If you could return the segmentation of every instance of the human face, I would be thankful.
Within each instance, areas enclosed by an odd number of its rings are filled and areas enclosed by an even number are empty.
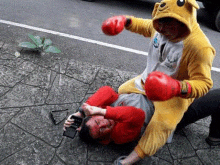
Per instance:
[[[106,119],[102,116],[98,116],[98,115],[96,116],[92,116],[92,117],[86,124],[90,129],[90,134],[92,138],[96,139],[100,138],[99,139],[105,138],[107,136],[111,137],[110,136],[110,134],[115,124],[114,120]]]
[[[176,19],[167,17],[168,18],[163,18],[158,20],[158,22],[159,32],[163,35],[169,40],[172,41],[178,38],[179,34],[183,32],[182,29],[183,29],[185,25],[177,20]]]

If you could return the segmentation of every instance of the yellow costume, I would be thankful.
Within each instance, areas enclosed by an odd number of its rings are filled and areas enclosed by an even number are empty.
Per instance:
[[[186,98],[176,97],[166,101],[153,102],[155,108],[155,112],[141,139],[135,149],[139,157],[144,158],[144,156],[151,156],[161,147],[165,144],[168,137],[173,132],[183,116],[189,105],[193,102],[194,98],[200,97],[206,94],[213,85],[211,77],[211,69],[213,60],[215,55],[215,51],[208,39],[202,31],[199,26],[196,19],[196,11],[199,7],[195,0],[164,0],[159,3],[156,3],[152,14],[152,19],[146,19],[131,17],[131,25],[127,27],[127,30],[140,34],[146,37],[151,37],[151,43],[150,43],[148,60],[146,70],[139,76],[126,82],[119,87],[119,94],[126,93],[140,93],[145,94],[144,89],[144,83],[149,73],[153,71],[160,71],[180,81],[190,83],[192,90],[191,94],[187,95]],[[174,18],[183,23],[182,31],[176,39],[175,41],[169,41],[160,34],[159,22],[159,18],[169,17]]]

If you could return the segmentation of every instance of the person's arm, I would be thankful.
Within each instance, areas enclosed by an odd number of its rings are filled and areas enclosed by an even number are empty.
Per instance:
[[[215,55],[215,51],[213,49],[209,48],[203,48],[203,49],[198,51],[191,59],[189,63],[188,68],[189,80],[183,80],[185,81],[191,85],[192,91],[189,97],[194,98],[198,98],[204,95],[212,88],[213,84],[213,82],[211,78],[211,69],[213,60]]]
[[[152,24],[152,20],[150,19],[136,18],[132,16],[118,15],[120,16],[115,16],[111,17],[104,21],[102,25],[102,29],[103,33],[110,36],[114,36],[119,34],[120,33],[124,30],[124,28],[132,32],[140,34],[145,36],[146,37],[151,37],[153,31],[154,33],[155,31]]]
[[[116,144],[122,144],[130,142],[138,139],[139,135],[140,135],[141,129],[144,123],[145,117],[145,112],[142,110],[135,107],[129,106],[125,106],[109,107],[107,106],[105,118],[114,120],[117,124],[114,127],[114,129],[111,135],[111,137]]]
[[[120,16],[115,16],[111,17],[104,21],[102,25],[102,29],[103,33],[107,35],[112,36],[116,35],[120,33],[125,29],[123,28],[130,26],[131,22],[131,19],[126,17],[125,15],[118,15]]]
[[[82,106],[84,112],[86,116],[90,116],[97,115],[105,116],[106,112],[106,109],[101,108],[94,106],[90,106],[90,105],[86,103],[85,102]]]
[[[136,125],[141,125],[142,127],[145,118],[145,114],[144,111],[138,108],[130,106],[121,106],[113,107],[107,106],[106,109],[100,108],[95,106],[91,106],[85,103],[84,103],[82,107],[84,112],[87,115],[85,116],[101,115],[105,117],[107,119],[111,119],[118,122],[125,122],[135,126]]]
[[[118,99],[118,95],[114,90],[114,89],[109,86],[103,86],[101,87],[92,95],[87,99],[86,103],[92,106],[101,107],[101,108],[105,108],[105,107],[110,105]]]
[[[188,83],[183,81],[179,81],[163,73],[158,71],[153,71],[155,72],[150,73],[147,78],[145,82],[145,93],[149,100],[156,101],[163,101],[171,99],[173,97],[177,96],[185,98],[186,97],[191,94],[191,85]]]
[[[126,29],[132,32],[137,33],[146,37],[151,37],[152,35],[155,31],[155,29],[153,27],[152,21],[151,19],[147,19],[132,17],[126,16],[130,18],[132,23],[129,25],[131,26],[127,26]]]
[[[127,157],[120,162],[122,165],[128,165],[133,164],[138,161],[141,160],[141,159],[135,151],[133,151],[127,156],[129,157]]]
[[[145,119],[145,115],[144,111],[138,108],[130,106],[121,106],[113,107],[107,106],[106,109],[106,113],[105,118],[108,119],[112,119],[118,122],[123,122],[130,123],[132,125],[143,125],[144,119]]]

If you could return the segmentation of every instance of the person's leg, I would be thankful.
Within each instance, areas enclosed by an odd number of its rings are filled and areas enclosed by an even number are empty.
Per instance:
[[[206,117],[211,115],[211,111],[205,110],[204,112],[203,110],[198,108],[196,109],[191,106],[190,106],[186,112],[185,113],[181,121],[179,122],[181,123],[178,123],[176,130],[180,130],[186,126],[197,121],[198,120]]]
[[[110,87],[108,86],[104,86],[100,88],[99,88],[96,93],[89,97],[87,101],[85,102],[88,104],[92,106],[95,106],[105,108],[105,107],[110,105],[117,100],[119,95]]]
[[[202,97],[196,100],[190,105],[188,109],[185,113],[182,119],[178,125],[176,130],[179,130],[192,123],[193,123],[198,120],[206,117],[211,115],[212,120],[210,126],[210,130],[209,137],[219,138],[220,141],[220,138],[220,94],[220,89],[214,89],[216,90],[211,90],[209,93]]]
[[[212,114],[211,116],[212,120],[210,126],[209,137],[215,138],[219,138],[220,141],[220,106],[218,110],[218,111]]]
[[[210,126],[209,136],[205,139],[208,144],[212,146],[220,145],[220,120],[219,121],[220,117],[220,107],[219,108],[218,107],[219,111],[216,112],[211,115],[212,120]]]

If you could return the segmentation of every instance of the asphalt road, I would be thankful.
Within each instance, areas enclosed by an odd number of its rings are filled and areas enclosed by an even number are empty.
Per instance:
[[[13,35],[17,43],[28,39],[27,36],[28,33],[44,36],[51,39],[64,53],[64,55],[77,60],[89,62],[95,64],[103,65],[127,71],[132,71],[137,73],[141,73],[145,67],[147,56],[128,51],[122,50],[115,46],[122,46],[124,47],[146,52],[148,51],[148,44],[150,40],[136,34],[131,33],[125,30],[117,36],[111,37],[104,35],[101,30],[101,25],[104,20],[111,16],[118,15],[133,15],[137,17],[147,18],[151,18],[151,14],[154,4],[158,0],[135,1],[117,0],[97,0],[94,2],[90,2],[79,0],[18,0],[0,0],[0,11],[1,15],[0,19],[17,23],[50,30],[63,33],[69,35],[65,37],[32,29],[25,29],[21,27],[8,24],[0,23],[1,30],[6,30],[6,31],[3,37],[7,38],[7,35]],[[220,41],[220,33],[214,30],[211,20],[212,16],[209,15],[200,3],[201,8],[198,12],[198,20],[201,27],[216,50],[217,54],[212,67],[220,68],[220,59],[219,57],[220,49],[219,45]],[[219,72],[213,71],[213,79],[215,84],[215,88],[220,87],[219,83]],[[78,36],[88,40],[83,41],[71,38],[71,36]],[[114,44],[113,47],[108,47],[108,44]],[[93,41],[97,41],[97,43],[91,43],[89,39]],[[104,45],[100,45],[100,42],[104,43]]]

